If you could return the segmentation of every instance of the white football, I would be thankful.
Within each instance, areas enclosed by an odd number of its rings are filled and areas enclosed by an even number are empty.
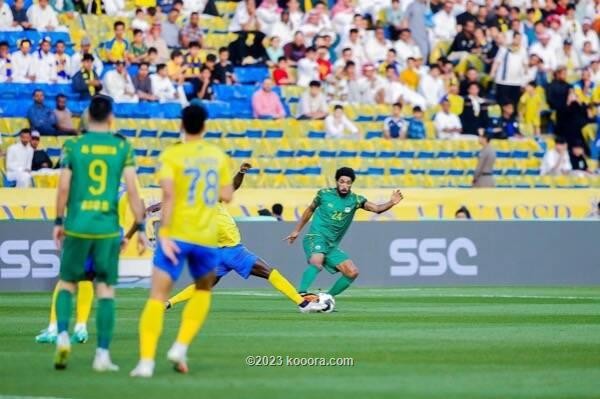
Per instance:
[[[325,293],[319,293],[318,295],[319,299],[319,303],[325,305],[324,309],[321,311],[327,313],[333,312],[335,308],[335,300],[333,296],[329,294]]]

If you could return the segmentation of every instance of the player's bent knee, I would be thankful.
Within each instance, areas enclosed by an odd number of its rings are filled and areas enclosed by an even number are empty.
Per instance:
[[[272,269],[264,265],[256,263],[252,268],[251,273],[251,274],[258,277],[266,279],[268,279],[272,271]]]
[[[110,286],[105,283],[101,282],[99,282],[96,287],[96,294],[99,299],[104,298],[114,298],[115,294],[115,290],[113,286]]]
[[[211,290],[215,280],[215,273],[211,272],[195,281],[195,285],[197,290],[204,290],[209,291]]]
[[[324,257],[321,255],[312,255],[309,260],[309,264],[318,268],[322,271],[323,267]]]

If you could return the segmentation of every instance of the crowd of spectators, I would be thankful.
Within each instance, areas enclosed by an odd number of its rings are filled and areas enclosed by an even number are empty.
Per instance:
[[[270,66],[270,79],[264,80],[252,98],[253,114],[259,118],[325,119],[329,137],[360,137],[360,132],[344,114],[344,104],[389,104],[394,111],[381,127],[387,139],[425,138],[427,121],[432,120],[436,136],[441,139],[474,138],[483,134],[500,140],[550,132],[566,142],[569,158],[576,159],[581,148],[589,156],[591,137],[584,135],[584,127],[598,119],[600,104],[600,2],[596,0],[405,0],[336,0],[323,1],[273,0],[239,0],[227,30],[235,35],[231,43],[221,48],[208,48],[205,32],[210,16],[218,14],[213,0],[175,0],[166,12],[150,0],[136,0],[136,10],[127,10],[122,0],[104,0],[84,6],[82,2],[67,0],[52,2],[40,0],[26,9],[22,0],[16,0],[12,6],[0,0],[0,30],[65,31],[58,14],[76,12],[119,16],[110,39],[93,49],[90,38],[84,36],[76,53],[68,55],[63,42],[44,37],[38,44],[23,38],[11,54],[7,43],[0,43],[0,82],[70,83],[83,100],[97,93],[109,94],[118,102],[158,101],[185,104],[196,99],[202,101],[215,99],[214,84],[237,84],[234,66]],[[296,85],[305,89],[294,112],[288,111],[272,86]],[[32,117],[42,123],[34,127],[43,134],[52,134],[59,125],[45,119],[41,108]],[[491,107],[500,107],[500,116],[490,116]],[[69,126],[58,129],[69,132]]]

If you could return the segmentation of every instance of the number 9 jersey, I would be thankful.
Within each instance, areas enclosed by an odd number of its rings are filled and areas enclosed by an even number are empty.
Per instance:
[[[159,180],[171,180],[174,184],[174,203],[170,223],[166,226],[161,226],[159,235],[183,242],[205,246],[214,247],[218,245],[217,225],[214,221],[218,212],[217,207],[221,187],[232,184],[232,180],[228,157],[220,148],[205,141],[200,140],[176,144],[164,150],[160,157]]]
[[[89,132],[77,138],[66,142],[64,146],[61,161],[61,167],[71,169],[72,175],[65,224],[65,231],[67,235],[83,238],[102,238],[119,237],[120,233],[118,205],[120,182],[125,167],[135,167],[132,145],[121,136],[109,133]]]

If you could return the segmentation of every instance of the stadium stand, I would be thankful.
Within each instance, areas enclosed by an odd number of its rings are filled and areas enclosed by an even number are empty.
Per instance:
[[[323,120],[297,120],[290,117],[278,121],[252,119],[251,97],[264,79],[272,76],[274,62],[264,55],[271,36],[263,23],[261,33],[248,27],[245,33],[265,38],[258,46],[246,35],[246,47],[236,42],[238,34],[230,31],[240,16],[248,14],[246,3],[216,1],[219,17],[200,15],[202,49],[199,54],[201,65],[209,65],[209,54],[219,63],[220,47],[229,47],[230,52],[245,51],[244,65],[228,66],[225,81],[216,83],[214,65],[210,93],[199,99],[211,116],[205,139],[217,142],[235,159],[249,159],[256,167],[248,177],[248,187],[315,187],[325,184],[333,169],[343,163],[353,167],[365,178],[367,187],[470,187],[479,149],[477,140],[438,140],[433,121],[440,108],[437,100],[425,108],[425,140],[383,139],[383,123],[391,114],[394,101],[361,97],[358,102],[332,94],[341,81],[350,92],[341,50],[347,47],[365,54],[353,54],[353,61],[377,67],[374,90],[386,90],[387,84],[404,89],[409,86],[410,62],[402,51],[410,43],[417,59],[425,58],[430,66],[439,65],[442,73],[440,95],[453,103],[458,95],[451,90],[466,83],[469,69],[476,68],[488,119],[483,132],[493,135],[504,129],[508,121],[514,120],[519,134],[508,140],[492,140],[498,156],[494,171],[497,187],[525,188],[600,187],[598,176],[585,172],[572,175],[540,176],[540,165],[546,151],[553,148],[552,133],[569,137],[578,136],[586,142],[590,173],[594,170],[600,141],[597,136],[596,109],[600,102],[600,64],[597,51],[591,55],[583,48],[586,41],[596,46],[598,35],[590,26],[588,9],[579,3],[564,10],[557,6],[551,10],[517,8],[512,15],[504,16],[504,5],[497,4],[486,21],[476,23],[484,38],[474,35],[470,49],[455,50],[457,37],[464,38],[465,33],[456,28],[435,25],[445,11],[443,2],[431,3],[431,9],[437,17],[430,28],[434,38],[425,45],[413,31],[414,42],[398,40],[393,16],[409,12],[410,2],[401,2],[402,10],[379,8],[374,19],[358,17],[364,2],[339,1],[324,12],[317,2],[298,19],[280,24],[306,33],[306,43],[325,48],[327,54],[317,59],[314,79],[324,82],[330,108],[339,103],[345,104],[344,114],[359,127],[362,140],[327,140]],[[0,129],[3,150],[13,143],[19,130],[28,126],[26,115],[34,89],[43,89],[49,106],[57,94],[65,94],[76,127],[87,105],[68,83],[14,83],[7,75],[7,56],[17,51],[21,40],[27,38],[32,42],[31,53],[41,58],[39,44],[47,36],[53,44],[63,40],[70,56],[79,51],[82,37],[90,38],[94,55],[105,61],[100,79],[115,66],[108,62],[108,53],[114,50],[114,23],[122,20],[126,26],[127,53],[131,51],[133,3],[126,1],[126,7],[116,15],[99,15],[58,10],[60,23],[68,27],[69,32],[8,31],[0,28],[0,41],[8,44],[8,55],[0,59]],[[533,111],[544,135],[533,136],[518,98],[527,80],[517,90],[518,111],[509,117],[505,115],[498,89],[507,83],[492,74],[498,67],[473,61],[481,51],[490,51],[489,58],[498,62],[500,68],[511,68],[503,52],[516,32],[526,37],[524,54],[544,56],[531,49],[550,34],[559,44],[575,42],[578,64],[572,66],[568,52],[562,52],[568,62],[568,89],[575,98],[557,106],[540,86],[532,95],[538,95],[539,107]],[[134,142],[141,182],[148,187],[154,185],[153,173],[161,150],[178,139],[180,102],[160,102],[116,103],[116,130]],[[293,84],[274,87],[274,91],[282,99],[287,115],[296,115],[299,99],[307,89]],[[461,27],[478,17],[476,3],[458,1],[450,4],[451,14]],[[195,73],[182,72],[186,82],[177,82],[176,73],[181,67],[170,62],[167,67],[175,85],[183,84],[190,101],[195,101]],[[413,104],[408,100],[412,94],[428,98],[427,88],[416,86],[417,91],[398,96],[404,100],[401,117],[410,120]],[[583,111],[580,126],[570,126],[576,133],[564,131],[564,112],[582,112],[571,105],[575,101]],[[557,64],[553,70],[542,72],[530,65],[524,71],[547,86],[552,84],[552,76],[563,64]],[[44,137],[44,143],[53,160],[57,160],[66,137]],[[270,13],[279,17],[282,10],[265,1],[249,19],[260,18]],[[57,180],[51,176],[35,176],[35,187],[53,187]],[[300,77],[309,63],[301,60],[288,72],[292,78]],[[382,75],[391,64],[401,79],[386,83]],[[147,10],[145,16],[149,23],[164,22],[166,17]],[[355,27],[361,36],[359,47],[345,37]],[[189,24],[189,15],[184,10],[176,21],[180,29]],[[318,31],[313,31],[308,17],[319,14]],[[376,26],[386,27],[385,39],[378,42]],[[128,63],[127,70],[130,76],[136,76],[138,65]],[[416,72],[426,82],[427,69],[422,64]],[[166,2],[163,12],[180,6],[179,2]],[[396,59],[386,59],[389,48],[396,48]],[[351,15],[348,24],[337,26],[343,15]],[[2,161],[2,180],[7,187],[12,184],[6,178]],[[544,14],[529,20],[531,12]],[[462,103],[455,113],[462,117]],[[283,34],[279,24],[271,27]],[[572,20],[574,29],[564,27]],[[366,75],[368,67],[357,71]],[[290,36],[281,45],[289,44]]]

